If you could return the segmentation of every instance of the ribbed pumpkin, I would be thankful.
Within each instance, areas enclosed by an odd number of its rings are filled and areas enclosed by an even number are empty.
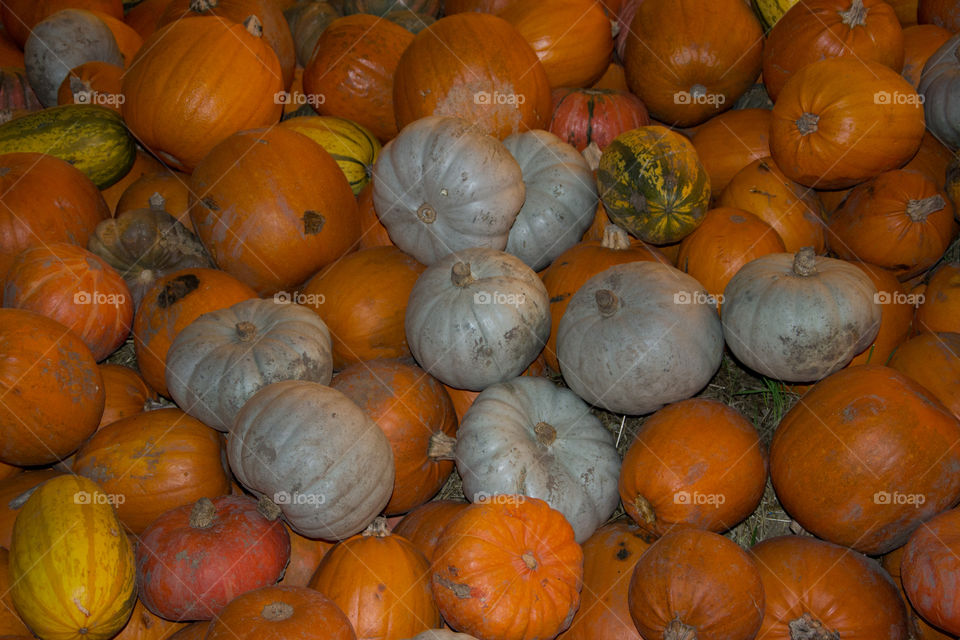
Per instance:
[[[549,126],[550,131],[582,152],[591,142],[595,142],[601,151],[616,137],[626,131],[651,124],[646,108],[638,98],[629,92],[609,89],[593,89],[559,88],[552,91],[553,111]]]
[[[150,400],[156,400],[157,395],[146,383],[136,370],[124,365],[104,363],[98,366],[103,380],[105,395],[105,405],[98,429],[117,420],[141,413],[145,410],[145,404]]]
[[[922,300],[917,308],[914,324],[914,332],[955,332],[960,333],[960,263],[946,263],[937,268],[929,280]]]
[[[916,296],[909,295],[908,291],[890,271],[867,263],[855,261],[851,262],[869,277],[877,289],[877,300],[881,306],[881,319],[880,328],[872,344],[854,357],[848,366],[855,366],[861,364],[886,364],[892,352],[909,337],[914,314]]]
[[[116,204],[115,216],[118,217],[127,211],[150,208],[150,198],[156,194],[160,195],[164,201],[163,209],[175,218],[189,230],[193,232],[193,224],[189,214],[189,175],[164,169],[159,171],[146,173],[138,177],[123,190]]]
[[[97,481],[108,493],[125,496],[123,501],[115,504],[119,519],[132,532],[139,535],[161,514],[206,496],[210,498],[230,493],[229,477],[221,461],[222,449],[219,433],[174,407],[144,412],[115,422],[102,428],[81,447],[75,458],[73,472]]]
[[[918,86],[921,74],[928,59],[952,36],[951,32],[939,26],[931,24],[909,26],[903,30],[904,50],[905,54],[901,74],[914,88]]]
[[[209,625],[209,631],[206,636],[200,635],[190,640],[259,640],[270,637],[304,640],[356,640],[357,636],[345,614],[325,595],[307,587],[268,586],[239,595],[222,610],[216,621]]]
[[[23,47],[34,26],[39,22],[61,10],[71,8],[101,11],[118,19],[123,19],[123,5],[122,0],[11,0],[2,4],[2,19],[5,32],[19,47]]]
[[[334,543],[322,540],[307,538],[297,533],[285,525],[290,541],[291,548],[289,565],[285,568],[284,575],[277,584],[291,586],[306,587],[323,557],[334,545]]]
[[[711,119],[696,129],[691,139],[701,162],[710,178],[711,191],[718,196],[738,172],[755,161],[770,155],[769,136],[771,113],[768,109],[740,109],[726,112]]]
[[[325,149],[339,165],[351,187],[355,196],[370,182],[372,167],[378,156],[381,146],[375,135],[364,126],[347,119],[333,116],[317,116],[292,118],[283,122],[280,126],[294,130],[312,139]]]
[[[394,246],[386,229],[380,221],[374,206],[373,197],[373,185],[369,182],[357,196],[361,230],[361,235],[358,246],[361,249],[382,246]]]
[[[11,593],[12,582],[9,567],[9,551],[4,547],[0,547],[0,634],[5,634],[0,637],[13,637],[32,638],[32,635],[17,613],[13,601]]]
[[[509,23],[496,16],[472,12],[446,16],[418,34],[404,52],[397,67],[394,84],[394,107],[398,128],[429,115],[458,116],[478,125],[478,130],[502,139],[513,133],[548,127],[551,109],[550,87],[545,70],[531,47]]]
[[[466,502],[451,500],[432,500],[413,509],[396,524],[392,532],[411,542],[415,547],[421,551],[428,561],[432,562],[435,549],[445,526],[453,518],[470,504]]]
[[[364,532],[339,543],[325,555],[308,586],[326,595],[343,610],[360,638],[382,638],[386,640],[402,640],[440,625],[441,619],[430,590],[430,564],[420,551],[404,538],[388,533],[385,519],[379,517]]]
[[[122,91],[122,78],[124,71],[121,67],[105,62],[95,61],[85,63],[70,70],[57,92],[57,104],[98,104],[114,110],[119,113],[123,102]]]
[[[4,63],[0,69],[0,122],[4,122],[18,115],[42,109],[43,107],[30,85],[21,61],[18,66],[8,66]]]
[[[6,478],[0,481],[0,545],[9,548],[16,517],[30,495],[34,492],[36,487],[50,479],[60,475],[64,472],[48,468],[33,470],[28,470]]]
[[[158,30],[146,40],[124,77],[123,88],[125,99],[122,110],[125,122],[143,145],[169,165],[190,172],[211,149],[237,131],[272,124],[279,119],[283,107],[277,97],[283,89],[282,70],[274,52],[258,33],[257,20],[247,20],[246,26],[211,16],[181,19]],[[173,65],[178,59],[186,62]]]
[[[113,637],[126,623],[136,602],[134,555],[128,538],[123,534],[111,503],[116,497],[105,493],[95,482],[78,476],[64,475],[47,481],[29,497],[20,512],[14,526],[9,558],[13,600],[20,615],[28,626],[41,637],[69,640],[106,640]]]
[[[935,333],[925,332],[899,345],[889,360],[889,366],[923,386],[950,410],[960,420],[960,333]]]

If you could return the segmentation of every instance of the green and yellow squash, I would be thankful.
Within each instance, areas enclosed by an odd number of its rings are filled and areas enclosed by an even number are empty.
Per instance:
[[[641,240],[656,245],[670,244],[683,239],[699,225],[707,211],[710,199],[710,180],[691,142],[680,134],[661,126],[646,126],[624,132],[610,143],[603,151],[596,174],[600,196],[610,220]]]
[[[319,144],[332,156],[346,176],[355,196],[370,182],[373,166],[382,147],[377,138],[370,130],[351,120],[333,116],[301,116],[284,120],[280,126],[300,133],[310,138]]]
[[[751,4],[753,9],[761,23],[765,31],[769,31],[776,23],[798,0],[751,0]]]

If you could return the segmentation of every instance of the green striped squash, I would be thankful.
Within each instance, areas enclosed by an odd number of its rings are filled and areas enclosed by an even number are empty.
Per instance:
[[[751,4],[765,31],[769,32],[776,23],[798,0],[751,0]]]
[[[97,105],[70,104],[46,109],[22,116],[0,125],[0,154],[19,152],[37,152],[57,157],[69,163],[84,173],[101,189],[114,184],[129,172],[135,159],[136,148],[135,141],[127,129],[120,115],[111,109]]]
[[[303,116],[284,120],[280,125],[307,136],[322,146],[338,164],[345,175],[355,195],[359,193],[370,181],[373,166],[381,149],[381,145],[374,134],[368,129],[357,123],[347,119],[333,116]]]

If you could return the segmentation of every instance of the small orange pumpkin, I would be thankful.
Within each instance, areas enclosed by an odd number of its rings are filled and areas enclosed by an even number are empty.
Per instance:
[[[385,227],[381,223],[375,209],[372,196],[373,186],[372,182],[366,185],[357,196],[361,233],[359,244],[359,249],[381,246],[394,246]]]
[[[741,170],[755,161],[770,155],[769,136],[771,117],[770,111],[766,109],[744,109],[728,111],[713,118],[697,128],[691,139],[701,161],[710,178],[711,193],[720,194],[735,175]]]
[[[163,209],[174,217],[189,230],[193,231],[193,224],[189,214],[189,175],[180,172],[163,169],[142,175],[132,182],[125,188],[116,205],[116,217],[127,211],[151,208],[150,199],[154,194],[159,194],[164,200]]]
[[[889,360],[889,366],[918,383],[928,390],[960,420],[960,333],[937,333],[925,332],[899,345]]]
[[[408,540],[421,551],[428,561],[433,561],[434,551],[445,526],[454,517],[470,504],[466,502],[451,500],[434,500],[425,503],[415,508],[403,517],[394,527],[393,533],[403,537]]]
[[[98,429],[117,420],[141,413],[145,410],[145,406],[148,401],[157,399],[157,395],[146,383],[136,370],[126,366],[116,364],[105,363],[98,365],[104,382],[105,396],[105,406]]]

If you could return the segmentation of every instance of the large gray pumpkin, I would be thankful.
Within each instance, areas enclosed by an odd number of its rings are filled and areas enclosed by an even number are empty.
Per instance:
[[[101,61],[124,67],[124,60],[112,33],[105,23],[90,11],[77,9],[65,9],[54,14],[34,26],[24,46],[24,54],[26,73],[31,86],[42,104],[46,107],[57,105],[57,91],[72,68],[91,61]]]
[[[617,413],[636,415],[650,413],[666,404],[691,397],[704,387],[720,366],[723,348],[722,329],[714,303],[700,283],[674,267],[656,262],[635,262],[612,267],[592,277],[572,297],[558,327],[557,342],[560,367],[567,385],[587,402]]]
[[[477,397],[464,417],[457,435],[455,457],[465,496],[475,502],[497,494],[519,494],[541,499],[564,515],[573,528],[578,542],[582,543],[613,514],[619,502],[618,486],[620,463],[613,436],[590,411],[589,407],[571,391],[557,386],[545,378],[522,376],[511,381],[490,386]]]
[[[172,398],[182,410],[217,430],[229,432],[237,412],[256,391],[272,383],[284,380],[307,380],[329,385],[332,375],[331,337],[323,320],[308,307],[265,299],[252,299],[240,302],[228,308],[207,313],[196,319],[177,335],[168,352],[166,362],[166,383]]]
[[[474,248],[451,254],[424,271],[418,279],[409,297],[405,319],[406,338],[412,354],[424,369],[447,385],[457,388],[479,391],[492,384],[515,378],[533,361],[543,348],[550,331],[549,301],[546,289],[539,277],[516,257],[494,249]]]
[[[918,86],[918,91],[924,98],[924,112],[927,128],[934,134],[936,138],[954,150],[960,149],[960,33],[945,42],[926,62]]]
[[[875,299],[877,291],[871,280],[860,269],[844,261],[815,255],[812,248],[807,247],[794,254],[786,253],[770,254],[747,263],[732,278],[725,289],[722,313],[724,336],[733,354],[747,366],[766,376],[792,382],[809,382],[818,380],[846,366],[854,356],[868,347],[877,335],[881,318],[880,306]]]
[[[577,243],[593,222],[598,200],[596,181],[584,157],[572,146],[548,131],[534,130],[511,135],[504,140],[504,144],[520,165],[526,189],[526,199],[509,233],[506,251],[518,257],[537,272],[544,269],[559,255]]]
[[[297,532],[307,537],[338,540],[360,532],[370,524],[388,502],[393,489],[394,467],[392,449],[384,433],[359,407],[340,392],[320,383],[303,381],[283,381],[266,386],[251,397],[238,414],[227,442],[227,453],[231,468],[240,484],[260,496],[266,496],[278,505],[286,522]]]
[[[478,131],[474,125],[460,118],[444,116],[429,116],[411,123],[383,148],[373,168],[373,202],[379,217],[394,244],[424,264],[431,265],[452,252],[474,247],[504,250],[510,230],[524,201],[525,191],[521,168],[501,141]]]

